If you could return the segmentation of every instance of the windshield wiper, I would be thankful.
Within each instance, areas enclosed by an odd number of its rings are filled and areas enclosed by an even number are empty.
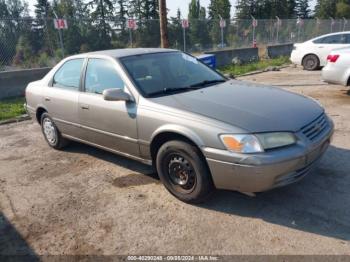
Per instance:
[[[170,94],[180,92],[192,90],[196,90],[200,88],[199,87],[189,86],[188,87],[184,87],[170,88],[165,88],[148,94],[148,96],[154,96],[164,94]]]
[[[215,80],[205,80],[201,82],[194,84],[190,86],[191,88],[198,87],[204,87],[211,84],[222,83],[227,81],[228,80],[221,79],[217,79]]]
[[[226,82],[227,80],[222,79],[220,79],[215,80],[205,80],[201,82],[188,86],[184,87],[166,88],[148,94],[149,96],[153,96],[165,94],[170,94],[180,92],[184,92],[192,90],[197,90],[207,86],[211,84]]]

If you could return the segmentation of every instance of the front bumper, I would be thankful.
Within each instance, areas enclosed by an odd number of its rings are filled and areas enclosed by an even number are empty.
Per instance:
[[[302,65],[302,60],[303,56],[298,52],[295,50],[293,50],[290,57],[290,61],[294,64],[298,65]]]
[[[204,148],[203,151],[210,169],[215,186],[219,189],[232,190],[248,193],[253,193],[266,191],[270,189],[287,185],[298,181],[308,174],[311,169],[326,151],[330,143],[331,138],[333,134],[333,123],[329,119],[329,127],[320,136],[318,140],[310,143],[299,142],[294,146],[273,150],[259,154],[241,154],[229,152],[225,150],[221,150],[209,148]]]

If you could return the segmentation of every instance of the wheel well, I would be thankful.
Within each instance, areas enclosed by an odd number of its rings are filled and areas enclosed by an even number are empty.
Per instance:
[[[347,81],[347,86],[350,86],[350,76]]]
[[[40,107],[39,107],[36,112],[36,118],[38,123],[41,124],[41,117],[43,113],[47,112],[44,108]]]
[[[197,145],[190,139],[183,135],[177,133],[171,132],[163,132],[165,133],[161,133],[155,136],[152,141],[150,146],[150,150],[152,161],[155,165],[155,162],[158,151],[163,144],[169,141],[175,140],[179,140],[185,142],[186,142],[198,148],[199,149]],[[199,151],[204,160],[205,159],[200,149]]]
[[[313,53],[309,53],[305,55],[304,56],[302,59],[302,65],[304,61],[304,60],[307,56],[311,55],[315,56],[318,60],[319,64],[320,63],[320,59],[319,58],[316,54]]]

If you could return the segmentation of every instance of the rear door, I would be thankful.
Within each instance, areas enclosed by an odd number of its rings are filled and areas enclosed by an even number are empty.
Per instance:
[[[43,102],[47,109],[49,114],[54,120],[61,133],[77,137],[79,137],[78,103],[81,81],[82,71],[85,59],[83,57],[78,59],[71,59],[64,63],[57,71],[54,75],[49,87],[45,88],[44,95],[44,100]]]
[[[321,38],[320,38],[314,41],[314,43],[316,46],[316,51],[319,57],[320,61],[320,65],[322,66],[326,65],[327,61],[327,57],[331,52],[331,51],[335,49],[340,48],[347,46],[349,46],[346,42],[346,35],[342,34],[338,34],[334,35],[328,36]]]
[[[105,101],[101,93],[106,89],[117,88],[121,88],[125,91],[130,94],[123,80],[118,72],[121,69],[117,67],[116,63],[110,60],[98,58],[89,58],[87,64],[84,81],[84,91],[79,96],[79,117],[82,129],[82,135],[86,141],[110,149],[135,156],[139,156],[139,151],[137,131],[137,105],[135,102],[115,101]]]

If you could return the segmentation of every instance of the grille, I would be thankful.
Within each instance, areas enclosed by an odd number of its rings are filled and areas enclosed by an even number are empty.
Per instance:
[[[323,114],[320,116],[315,120],[303,128],[302,127],[302,132],[308,139],[313,140],[317,138],[329,125],[325,114]]]

